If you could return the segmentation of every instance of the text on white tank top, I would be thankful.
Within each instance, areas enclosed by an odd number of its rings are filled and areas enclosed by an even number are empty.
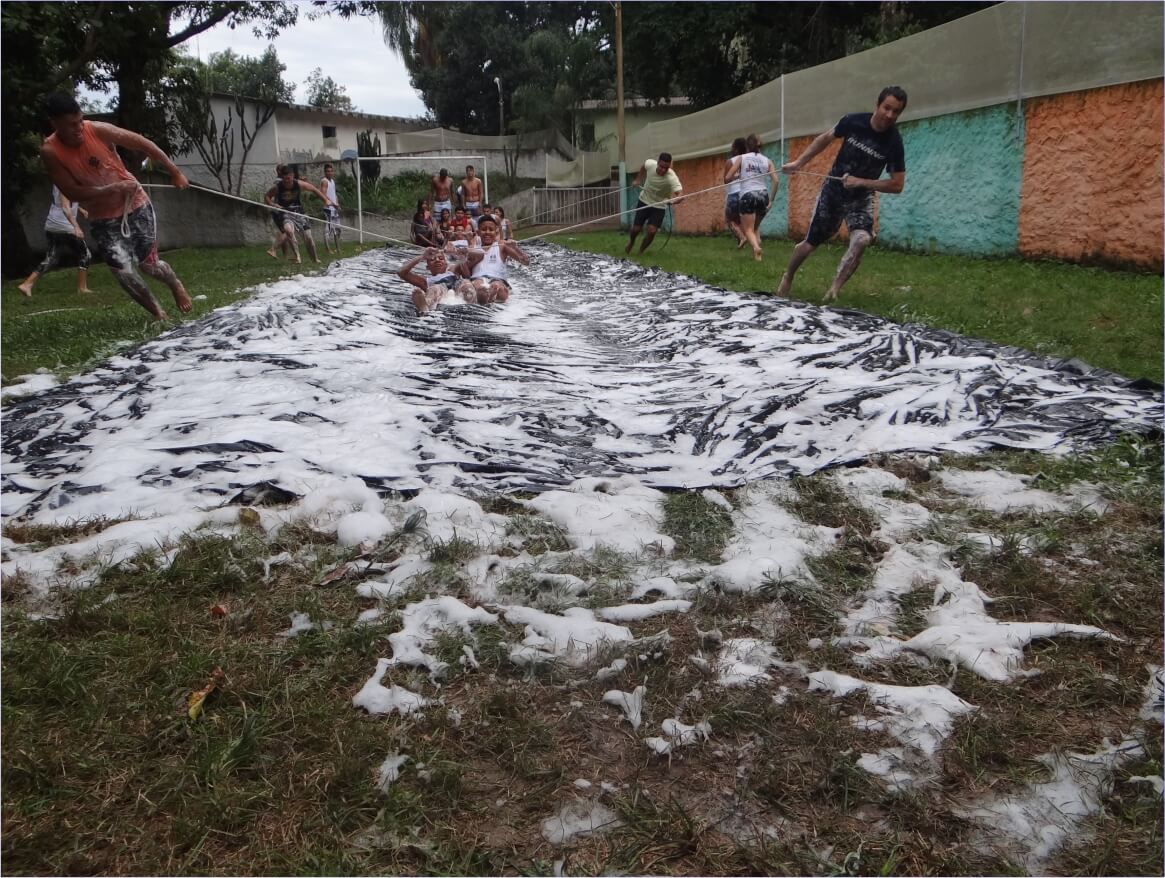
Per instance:
[[[769,173],[771,162],[767,157],[759,153],[747,153],[741,157],[741,165],[740,172],[741,186],[740,190],[741,194],[752,192],[767,192],[768,188],[766,178]]]
[[[483,259],[475,265],[471,273],[472,278],[486,277],[504,280],[507,276],[506,268],[499,243],[495,242],[485,252]]]

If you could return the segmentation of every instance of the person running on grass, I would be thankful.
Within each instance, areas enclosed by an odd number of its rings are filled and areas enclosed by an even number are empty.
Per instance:
[[[682,185],[678,177],[671,168],[672,154],[665,152],[660,154],[658,160],[647,159],[641,167],[633,184],[641,187],[628,242],[624,252],[630,254],[635,241],[641,230],[646,226],[644,238],[638,253],[643,253],[653,240],[664,219],[664,204],[677,202],[682,196]]]
[[[88,214],[74,202],[70,202],[54,184],[52,191],[52,202],[44,227],[48,246],[44,261],[17,287],[23,295],[30,297],[37,279],[60,266],[68,258],[77,264],[77,292],[83,294],[92,293],[86,282],[91,255],[85,241],[84,233],[77,221],[77,213]]]
[[[836,300],[841,288],[857,269],[865,249],[873,240],[874,193],[900,194],[905,186],[905,164],[903,143],[896,123],[907,104],[907,93],[899,86],[889,86],[881,90],[873,113],[856,113],[843,116],[835,126],[819,135],[796,160],[781,166],[782,173],[794,174],[836,139],[844,139],[828,176],[822,184],[806,238],[795,247],[787,267],[775,291],[777,295],[787,296],[798,268],[815,249],[835,235],[844,218],[849,234],[849,245],[823,301]],[[879,179],[884,169],[889,171],[890,179]]]
[[[740,179],[739,206],[742,232],[752,247],[753,256],[756,261],[761,261],[762,254],[759,236],[760,225],[779,186],[779,178],[772,162],[760,152],[761,142],[757,134],[750,134],[746,139],[746,153],[732,160],[732,166],[725,176],[726,180]],[[766,176],[772,180],[773,187],[770,195]]]
[[[723,178],[726,183],[725,220],[727,226],[734,236],[737,242],[737,249],[741,248],[748,242],[741,228],[741,217],[739,209],[740,180],[738,176],[730,180],[729,175],[735,159],[746,152],[746,141],[744,137],[736,137],[732,143],[730,155],[725,162]]]
[[[437,248],[426,248],[423,252],[403,265],[397,275],[414,287],[411,298],[418,315],[423,314],[435,307],[448,292],[452,291],[468,305],[477,302],[477,292],[469,279],[470,271],[483,256],[480,250],[471,252],[466,262],[449,265],[444,252]],[[426,264],[428,275],[422,275],[415,270],[423,260]]]
[[[90,231],[120,286],[159,322],[169,318],[135,269],[167,284],[180,311],[189,312],[193,306],[189,295],[172,268],[157,256],[157,223],[152,203],[139,182],[128,171],[117,152],[117,146],[145,154],[169,173],[173,187],[186,190],[190,183],[168,156],[152,140],[109,123],[86,121],[74,96],[59,91],[48,98],[45,107],[54,132],[44,142],[40,155],[51,180],[71,202],[76,202],[89,213]]]
[[[301,259],[295,235],[296,230],[302,235],[310,256],[316,264],[320,262],[316,249],[310,225],[311,221],[304,213],[300,197],[304,190],[324,200],[326,206],[338,206],[322,192],[309,182],[297,179],[294,168],[281,164],[277,169],[280,179],[264,196],[268,205],[279,208],[273,213],[273,221],[293,250],[295,264],[301,264]],[[275,247],[268,251],[269,255],[276,256],[275,249],[280,245],[278,240]]]

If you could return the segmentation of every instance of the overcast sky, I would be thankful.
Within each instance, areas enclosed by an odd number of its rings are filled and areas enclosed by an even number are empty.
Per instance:
[[[316,67],[344,88],[357,110],[369,113],[409,117],[424,116],[425,108],[420,96],[412,87],[402,60],[384,44],[378,18],[362,17],[343,20],[336,16],[327,16],[309,22],[306,4],[301,6],[298,24],[273,41],[276,53],[285,67],[284,80],[296,86],[295,101],[301,103],[307,102],[305,80]],[[223,25],[219,25],[186,42],[187,51],[205,61],[210,53],[232,48],[239,55],[258,57],[267,49],[268,41],[255,38],[247,25],[232,31]]]

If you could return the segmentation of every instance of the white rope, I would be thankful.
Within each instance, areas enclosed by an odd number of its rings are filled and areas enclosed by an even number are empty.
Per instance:
[[[191,183],[189,188],[248,204],[258,206],[268,210],[280,210],[264,202],[257,201],[195,184]],[[365,229],[364,234],[387,241],[411,247],[418,247],[419,245],[393,237],[370,232]],[[314,222],[327,224],[328,220],[315,217],[309,214],[296,214]],[[141,184],[149,188],[177,188],[170,184]],[[340,228],[358,233],[360,230],[340,223],[336,223]]]
[[[641,205],[645,207],[663,207],[669,204],[674,205],[690,198],[727,187],[731,183],[720,183],[679,197],[658,202],[644,203],[640,200],[636,207],[630,207],[612,214],[587,220],[559,229],[522,239],[523,243],[541,240],[552,235],[561,234],[574,229],[620,217],[626,214],[633,214]],[[275,208],[268,204],[195,184],[190,184],[190,188],[218,196],[271,210]],[[364,234],[407,247],[426,248],[412,242],[370,232],[364,230]],[[785,175],[802,175],[841,181],[843,177],[798,170]],[[317,218],[308,214],[296,214],[312,221],[326,224],[329,220]],[[169,184],[140,184],[149,188],[176,188]],[[360,230],[341,224],[337,224],[340,228],[355,232]],[[123,231],[128,237],[128,231],[124,231],[127,218],[123,217]],[[767,173],[752,176],[767,176]],[[608,193],[595,197],[606,197]],[[128,211],[128,199],[126,205]]]

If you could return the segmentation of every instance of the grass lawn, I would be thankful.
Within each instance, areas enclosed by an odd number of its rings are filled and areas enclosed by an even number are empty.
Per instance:
[[[4,281],[0,289],[0,370],[4,383],[42,368],[59,371],[66,376],[129,345],[150,339],[170,326],[152,323],[150,316],[121,289],[106,266],[95,263],[89,273],[89,286],[95,293],[83,296],[76,293],[76,271],[69,269],[52,272],[38,280],[31,299],[18,292],[19,279]],[[302,245],[303,266],[268,257],[263,246],[213,249],[178,249],[162,254],[195,298],[190,315],[180,315],[166,286],[149,278],[145,280],[171,319],[190,320],[240,298],[248,287],[289,276],[318,271],[338,257],[329,256],[320,241],[320,266],[310,262]],[[380,245],[343,243],[343,255],[349,256]]]
[[[1162,279],[1156,275],[1077,266],[1061,263],[906,253],[875,247],[868,250],[859,269],[843,289],[837,305],[879,315],[901,322],[914,322],[1055,357],[1074,357],[1130,378],[1145,377],[1161,383],[1163,371]],[[673,237],[665,249],[666,234],[661,234],[637,261],[735,291],[773,291],[794,247],[788,240],[765,240],[764,263],[754,263],[748,250],[736,251],[730,237]],[[819,304],[844,250],[840,244],[824,244],[798,271],[791,297]],[[548,239],[567,247],[623,258],[627,235],[611,231],[559,235]]]
[[[434,700],[417,714],[368,715],[352,705],[416,601],[443,595],[472,605],[484,545],[471,530],[442,541],[404,523],[372,548],[342,546],[333,519],[307,517],[265,529],[276,510],[239,507],[237,522],[150,547],[118,566],[97,557],[65,560],[57,574],[97,573],[93,587],[38,593],[21,572],[2,581],[2,852],[5,874],[447,874],[451,875],[1024,874],[1023,849],[995,850],[960,804],[1025,794],[1055,778],[1044,757],[1092,752],[1136,734],[1141,749],[1097,791],[1098,811],[1078,824],[1040,869],[1052,874],[1162,874],[1162,798],[1146,780],[1163,775],[1161,726],[1140,718],[1147,672],[1162,656],[1162,447],[1159,438],[1130,438],[1059,459],[1023,451],[937,458],[879,456],[868,464],[900,479],[864,506],[830,472],[721,492],[668,492],[658,503],[658,530],[676,543],[670,560],[654,542],[638,553],[576,549],[564,528],[509,496],[476,497],[508,535],[493,560],[515,562],[496,582],[497,603],[556,612],[627,604],[631,590],[666,571],[679,582],[723,561],[734,538],[761,520],[749,492],[780,488],[790,544],[811,527],[838,529],[835,543],[808,561],[809,575],[771,575],[752,592],[700,587],[687,610],[627,622],[637,641],[602,653],[590,666],[520,665],[510,653],[530,632],[518,621],[444,630],[426,649],[447,666],[438,674],[396,665],[383,680]],[[840,304],[1088,362],[1128,375],[1161,379],[1161,280],[1155,277],[1058,265],[871,252]],[[1096,626],[1118,638],[1054,638],[1024,649],[1022,674],[1003,684],[944,661],[895,660],[865,665],[856,651],[833,642],[891,557],[933,543],[945,549],[941,565],[992,597],[991,619],[1004,623],[1064,622]],[[31,301],[3,284],[3,378],[45,367],[71,374],[125,344],[160,332],[99,266],[91,274],[92,297],[77,297],[72,270],[42,278]],[[934,755],[934,776],[917,788],[893,790],[859,764],[864,754],[895,746],[893,716],[860,691],[837,697],[809,688],[796,665],[900,687],[943,686],[976,708],[959,716]],[[665,250],[660,239],[641,261],[737,290],[771,290],[792,245],[768,241],[763,266],[734,251],[726,238],[673,239]],[[239,299],[242,288],[300,272],[254,248],[166,253],[196,300],[194,316]],[[1109,508],[992,512],[944,488],[945,473],[991,469],[1018,473],[1053,493],[1086,481],[1098,487]],[[766,685],[721,687],[712,662],[726,639],[765,639],[787,665],[769,667]],[[599,799],[619,824],[561,849],[545,839],[540,824],[574,799]],[[79,541],[121,520],[62,521],[55,525],[6,521],[4,557]],[[928,629],[936,582],[919,572],[896,599],[895,635],[906,639]],[[708,722],[710,737],[661,758],[643,745],[671,719]],[[823,292],[841,250],[828,246],[806,263],[793,294],[813,300]],[[387,597],[356,589],[401,560],[420,571]],[[927,523],[893,540],[880,530],[886,508],[923,510]],[[604,695],[646,689],[642,729],[634,729]],[[623,235],[566,235],[566,246],[622,255]],[[378,770],[393,753],[409,756],[394,782],[381,785]],[[389,496],[383,507],[393,521],[405,521],[405,497]],[[292,613],[305,613],[317,626],[288,637]],[[192,717],[189,697],[212,682],[216,685]]]

